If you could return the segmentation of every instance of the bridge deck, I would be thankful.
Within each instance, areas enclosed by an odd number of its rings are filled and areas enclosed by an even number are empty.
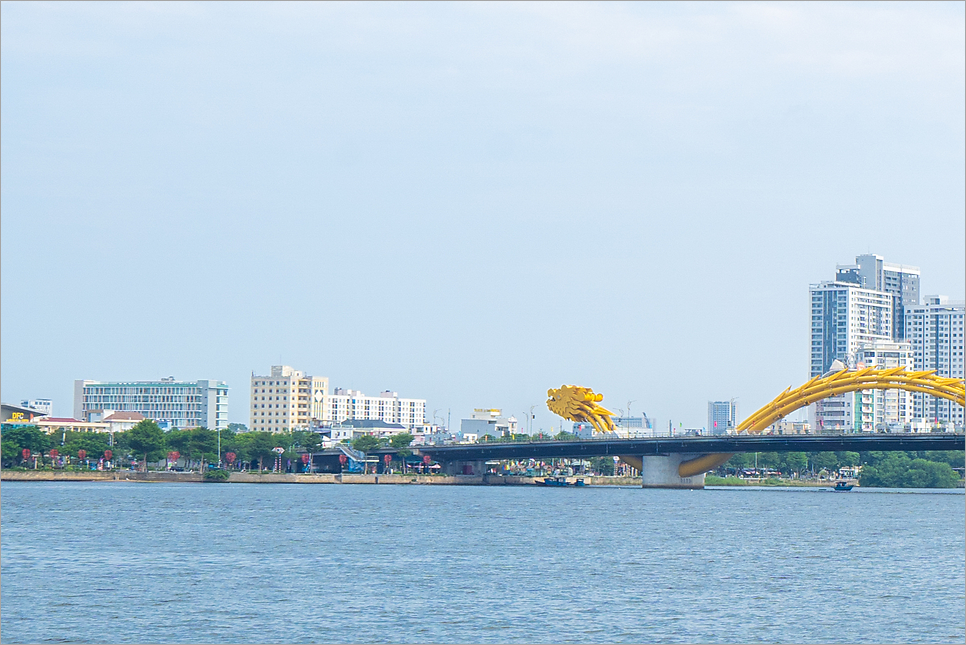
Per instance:
[[[645,456],[678,453],[694,454],[751,452],[886,451],[966,450],[966,435],[959,433],[883,433],[877,434],[798,435],[726,435],[695,437],[663,437],[632,439],[596,439],[592,440],[467,444],[416,447],[417,451],[440,461],[466,461],[566,457],[588,457],[614,455],[628,455]],[[381,450],[372,453],[391,453],[395,450]]]

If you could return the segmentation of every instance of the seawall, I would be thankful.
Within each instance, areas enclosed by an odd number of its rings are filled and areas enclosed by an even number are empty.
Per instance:
[[[384,484],[449,485],[537,485],[539,478],[518,476],[476,475],[439,476],[390,474],[291,474],[232,472],[227,483],[278,484]],[[0,481],[87,481],[172,482],[203,483],[201,473],[187,473],[164,471],[151,472],[119,471],[110,472],[92,471],[69,472],[65,471],[0,471]],[[584,476],[586,483],[592,486],[641,486],[640,478],[634,477]]]

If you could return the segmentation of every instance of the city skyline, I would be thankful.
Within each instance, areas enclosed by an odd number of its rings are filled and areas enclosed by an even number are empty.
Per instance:
[[[809,285],[834,278],[832,268],[866,252],[921,268],[920,294],[964,298],[964,11],[959,4],[781,5],[485,5],[34,5],[1,5],[2,203],[2,397],[5,402],[50,398],[58,416],[68,413],[73,380],[221,379],[232,389],[229,420],[246,423],[249,374],[282,364],[329,377],[335,385],[373,393],[388,389],[427,400],[427,413],[450,409],[453,421],[490,406],[523,420],[535,404],[534,430],[560,424],[544,405],[547,389],[574,382],[604,393],[607,407],[695,428],[706,424],[708,401],[739,400],[740,410],[755,410],[786,387],[803,383],[809,372]]]

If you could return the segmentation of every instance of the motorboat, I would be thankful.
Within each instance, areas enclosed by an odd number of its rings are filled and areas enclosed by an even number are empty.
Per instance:
[[[546,486],[560,487],[573,486],[585,486],[587,482],[582,478],[577,478],[573,481],[569,481],[566,476],[548,476],[543,478],[543,480],[537,480],[538,484]]]

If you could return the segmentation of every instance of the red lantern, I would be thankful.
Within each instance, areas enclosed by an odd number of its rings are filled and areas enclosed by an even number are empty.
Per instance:
[[[309,462],[310,458],[310,457],[307,453],[303,453],[301,456],[301,460],[303,464],[307,464]]]
[[[53,458],[57,458],[60,452],[56,449],[52,449],[49,451],[49,455]]]
[[[27,459],[31,456],[31,452],[29,449],[25,448],[22,451],[22,455],[23,459]]]
[[[340,454],[339,456],[339,460],[340,464],[344,465],[347,463],[348,459],[346,455],[344,454]]]
[[[82,460],[86,459],[87,454],[85,449],[81,449],[79,450],[78,451],[78,457],[81,461]]]
[[[427,465],[429,465],[431,461],[431,457],[428,455],[424,455],[423,458],[423,463]]]
[[[105,460],[109,460],[112,458],[113,454],[112,450],[109,449],[104,451],[104,456]]]
[[[392,456],[390,454],[386,454],[385,456],[384,454],[384,462],[386,465],[390,464],[392,460]]]
[[[167,456],[169,461],[173,462],[177,462],[181,454],[177,451],[170,451]]]
[[[233,452],[227,452],[225,455],[225,460],[230,464],[232,464],[236,458],[236,454]]]

